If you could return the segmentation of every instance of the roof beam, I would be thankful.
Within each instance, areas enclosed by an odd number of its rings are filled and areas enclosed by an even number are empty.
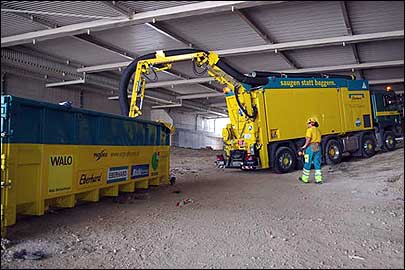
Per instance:
[[[404,30],[383,32],[368,34],[362,34],[350,36],[345,36],[312,40],[308,40],[273,44],[254,46],[232,49],[220,50],[216,51],[221,57],[228,56],[233,56],[245,54],[260,53],[260,52],[273,51],[301,49],[310,48],[318,46],[325,46],[340,45],[351,43],[369,42],[372,41],[390,39],[399,39],[404,37]],[[116,63],[79,68],[77,72],[97,72],[109,70],[116,70],[128,66],[131,62],[119,62],[121,63]]]
[[[273,44],[275,42],[270,37],[262,28],[258,26],[257,21],[256,23],[250,18],[248,16],[244,11],[240,10],[234,10],[235,13],[253,29],[265,42],[269,44]],[[296,64],[285,54],[285,53],[281,52],[279,54],[287,63],[289,65],[293,68],[297,68]]]
[[[344,21],[346,28],[347,32],[349,35],[353,35],[353,32],[349,15],[348,14],[348,10],[345,1],[340,1],[341,10],[344,20]]]
[[[167,108],[178,107],[182,107],[182,104],[180,103],[178,104],[174,104],[160,105],[152,106],[152,109],[158,109]]]
[[[57,16],[68,17],[78,17],[83,18],[102,19],[106,19],[115,20],[122,19],[122,17],[113,17],[99,16],[89,15],[77,14],[63,13],[47,12],[41,11],[25,10],[15,9],[1,8],[1,12],[18,13],[32,14],[45,15]]]
[[[127,61],[125,62],[115,63],[109,64],[105,64],[101,65],[91,66],[80,68],[77,69],[77,72],[84,72],[89,73],[96,72],[100,72],[112,70],[119,70],[128,66],[132,61]]]
[[[91,35],[85,34],[79,34],[71,37],[79,40],[83,42],[85,42],[98,47],[104,50],[115,53],[122,57],[132,60],[136,57],[135,55],[127,51],[116,46],[100,40]]]
[[[400,30],[396,31],[392,31],[375,33],[365,34],[361,34],[349,36],[344,36],[318,39],[298,41],[279,43],[276,44],[262,45],[232,49],[218,50],[217,53],[221,56],[231,56],[256,53],[270,51],[279,52],[279,51],[300,49],[317,47],[337,45],[344,45],[354,43],[367,42],[372,41],[392,39],[400,39],[404,37],[404,30]]]
[[[374,80],[370,80],[369,83],[371,85],[389,84],[398,83],[404,83],[404,78],[396,78],[392,79],[388,79]]]
[[[146,23],[147,26],[164,35],[188,47],[193,47],[193,44],[169,30],[168,29],[157,22],[153,23]]]
[[[368,63],[352,64],[345,65],[331,66],[321,67],[305,68],[293,70],[285,70],[277,71],[275,72],[296,73],[304,73],[319,72],[336,71],[347,70],[366,69],[377,68],[386,67],[399,66],[404,65],[404,60],[394,60],[394,61],[372,62]]]
[[[273,43],[269,36],[265,33],[265,31],[259,28],[257,24],[256,24],[248,17],[246,13],[241,10],[236,9],[235,11],[234,9],[235,14],[236,14],[252,28],[262,39],[268,43]]]
[[[344,21],[348,35],[352,36],[354,34],[347,6],[345,1],[340,1],[340,5],[342,14],[343,15]],[[351,44],[352,51],[356,62],[358,64],[362,63],[361,62],[358,50],[357,44]],[[364,75],[362,71],[360,71],[360,74],[363,79],[364,79]]]
[[[40,41],[75,35],[85,33],[92,31],[99,31],[114,28],[150,22],[154,22],[158,20],[165,20],[190,16],[195,15],[200,15],[210,13],[216,13],[237,8],[243,8],[268,4],[280,3],[280,1],[203,1],[203,2],[149,11],[134,14],[131,18],[113,19],[105,19],[64,26],[55,29],[43,30],[27,33],[1,38],[1,47],[13,46],[33,42],[33,40]]]
[[[200,83],[209,82],[215,80],[214,78],[208,77],[206,78],[198,78],[192,79],[178,80],[166,81],[151,83],[147,83],[145,87],[146,88],[166,87],[170,86],[183,85]]]
[[[45,85],[47,88],[54,87],[64,86],[78,84],[84,84],[86,81],[84,79],[80,79],[78,80],[68,81],[52,83],[48,83]]]
[[[208,93],[196,94],[184,95],[176,97],[176,99],[182,100],[189,99],[197,99],[202,98],[213,97],[224,96],[224,94],[222,93],[216,92],[218,93]]]
[[[209,103],[208,106],[210,107],[226,107],[227,105],[225,101],[222,102],[213,103]]]

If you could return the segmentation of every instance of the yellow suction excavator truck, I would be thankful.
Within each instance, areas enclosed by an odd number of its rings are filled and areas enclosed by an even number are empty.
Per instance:
[[[144,75],[170,69],[174,62],[190,60],[197,66],[203,69],[223,86],[230,122],[222,132],[224,144],[225,156],[217,156],[217,163],[229,167],[239,167],[244,170],[253,170],[257,168],[271,168],[280,173],[286,173],[303,166],[297,152],[305,139],[306,119],[315,118],[323,135],[322,139],[323,163],[336,164],[340,162],[344,151],[356,156],[370,157],[375,154],[376,140],[374,133],[368,80],[355,80],[353,76],[320,74],[288,74],[256,71],[248,75],[243,74],[228,64],[215,53],[192,49],[160,51],[137,58],[125,69],[120,84],[120,103],[122,114],[134,117],[141,116],[146,80]],[[134,81],[130,105],[127,91],[130,78],[134,74]]]

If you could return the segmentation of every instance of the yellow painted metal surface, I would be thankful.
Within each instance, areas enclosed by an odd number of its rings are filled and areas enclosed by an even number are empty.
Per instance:
[[[389,116],[400,115],[400,112],[396,111],[379,111],[381,112],[376,112],[376,116]]]
[[[340,119],[340,111],[338,101],[339,97],[339,93],[336,89],[330,88],[325,89],[272,89],[265,91],[266,113],[268,126],[269,142],[300,138],[306,135],[304,133],[307,127],[306,120],[311,117],[315,118],[319,122],[321,134],[332,133],[340,133],[342,130]]]
[[[316,119],[319,123],[319,129],[323,135],[330,134],[339,134],[354,131],[369,129],[364,127],[363,115],[371,115],[371,106],[370,102],[369,91],[348,91],[347,88],[329,88],[315,89],[272,89],[265,91],[266,113],[268,126],[269,142],[299,138],[304,136],[303,133],[306,128],[306,119],[311,117]]]
[[[116,196],[121,192],[132,192],[137,188],[146,188],[151,185],[169,184],[169,173],[170,159],[169,146],[108,146],[64,145],[18,144],[3,144],[2,149],[2,154],[7,154],[7,159],[2,169],[2,179],[10,179],[11,181],[6,188],[1,188],[2,210],[2,234],[4,235],[6,226],[14,225],[16,218],[16,214],[37,215],[43,215],[48,207],[74,207],[77,201],[98,201],[101,196]]]

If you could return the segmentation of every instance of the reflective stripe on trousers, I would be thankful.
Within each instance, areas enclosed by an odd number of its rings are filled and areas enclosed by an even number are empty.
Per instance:
[[[313,152],[312,151],[311,147],[307,147],[305,151],[304,159],[305,161],[303,171],[302,179],[305,183],[309,180],[310,172],[312,163],[314,163],[315,171],[315,180],[316,182],[320,182],[322,181],[321,160],[321,151]]]

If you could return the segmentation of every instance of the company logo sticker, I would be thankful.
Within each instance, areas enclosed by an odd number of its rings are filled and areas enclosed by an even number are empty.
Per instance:
[[[98,183],[101,183],[102,177],[102,170],[90,170],[86,171],[79,171],[79,178],[78,180],[79,186],[86,186]]]
[[[159,158],[159,153],[155,152],[152,156],[152,168],[155,172],[156,168],[157,170]]]
[[[104,157],[108,157],[106,156],[108,155],[105,149],[101,150],[100,152],[96,153],[93,154],[93,156],[96,160],[97,161]]]
[[[149,176],[149,164],[144,164],[140,165],[135,165],[131,166],[131,179],[133,179],[145,177]]]
[[[358,117],[355,122],[355,125],[358,127],[360,127],[361,123],[361,121]]]
[[[121,167],[113,167],[108,169],[107,176],[107,184],[123,181],[127,180],[128,174],[128,166],[123,166]]]
[[[51,166],[68,166],[72,165],[73,161],[73,157],[70,155],[56,155],[54,156],[50,156],[50,160]]]

